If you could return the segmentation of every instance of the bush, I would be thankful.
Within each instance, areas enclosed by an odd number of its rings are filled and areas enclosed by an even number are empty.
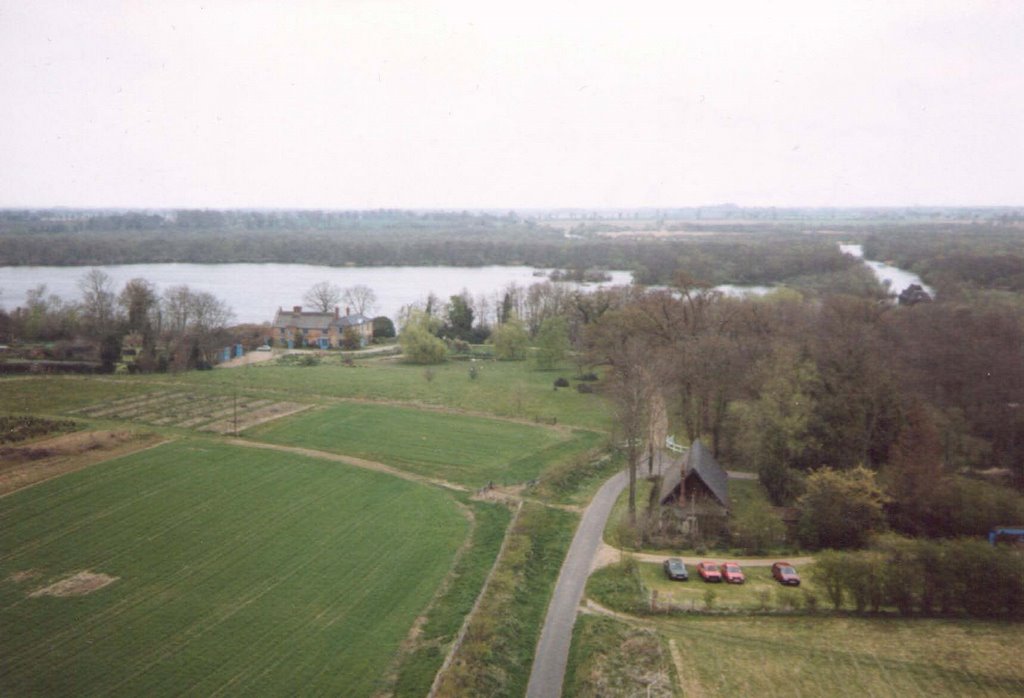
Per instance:
[[[594,388],[590,385],[586,383],[579,383],[577,386],[577,391],[582,394],[588,394],[594,392]]]
[[[430,333],[424,326],[415,325],[404,329],[399,339],[403,354],[409,362],[416,364],[435,364],[444,362],[447,355],[447,349],[444,342]]]
[[[554,382],[554,386],[556,389],[560,387],[565,388],[569,387],[570,385],[569,381],[563,377],[558,377]]]
[[[518,360],[526,359],[529,342],[529,336],[523,324],[518,319],[512,319],[495,327],[489,339],[494,346],[494,354],[496,359],[509,361]]]

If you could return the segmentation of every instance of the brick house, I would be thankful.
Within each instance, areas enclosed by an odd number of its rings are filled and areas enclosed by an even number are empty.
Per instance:
[[[273,338],[277,344],[291,348],[312,346],[324,349],[341,347],[345,331],[350,328],[359,339],[360,346],[365,346],[373,340],[373,321],[360,313],[352,314],[347,307],[343,316],[337,306],[332,312],[303,311],[301,306],[294,306],[289,312],[279,307],[272,325]]]

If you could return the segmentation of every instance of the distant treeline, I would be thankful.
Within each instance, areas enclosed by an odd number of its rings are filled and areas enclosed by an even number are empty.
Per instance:
[[[591,235],[579,237],[512,215],[419,213],[396,211],[364,212],[314,212],[181,211],[160,213],[126,212],[0,212],[0,265],[89,265],[184,262],[199,263],[296,263],[335,266],[455,266],[520,265],[578,270],[599,268],[631,270],[640,284],[669,284],[681,273],[693,281],[711,284],[770,284],[815,274],[829,274],[849,270],[856,262],[840,254],[833,240],[811,237],[795,229],[751,228],[716,238],[608,238]]]
[[[954,296],[973,289],[997,290],[1019,292],[1024,290],[1024,226],[994,228],[977,226],[961,226],[955,229],[938,231],[900,231],[874,234],[867,239],[864,246],[866,256],[872,259],[891,260],[900,266],[912,269],[921,275],[926,282],[936,287],[940,294]]]

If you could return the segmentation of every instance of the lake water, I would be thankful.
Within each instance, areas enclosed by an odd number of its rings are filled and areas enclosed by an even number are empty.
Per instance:
[[[882,262],[864,259],[863,245],[855,244],[840,244],[839,247],[842,252],[863,260],[891,295],[898,295],[912,284],[920,285],[931,297],[935,295],[933,289],[924,284],[918,275]]]
[[[118,292],[130,278],[145,278],[162,291],[171,286],[187,284],[192,290],[207,291],[224,301],[234,310],[236,323],[259,323],[272,321],[276,308],[307,304],[301,298],[314,283],[327,281],[342,288],[363,285],[372,288],[378,299],[371,313],[396,319],[400,307],[425,300],[430,291],[444,301],[466,289],[475,298],[482,295],[491,298],[513,283],[523,287],[547,280],[534,275],[535,268],[520,266],[456,267],[335,267],[293,264],[140,264],[95,267],[109,274]],[[78,284],[90,267],[26,267],[0,267],[0,307],[11,309],[24,304],[26,293],[40,284],[46,284],[48,293],[57,295],[67,301],[78,300],[81,294]],[[585,288],[631,284],[632,272],[612,271],[612,281],[602,284],[572,284]]]

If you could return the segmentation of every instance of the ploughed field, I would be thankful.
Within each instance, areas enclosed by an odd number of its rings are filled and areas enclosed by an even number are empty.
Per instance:
[[[71,473],[0,498],[0,695],[165,694],[287,694],[297,690],[336,695],[368,695],[377,690],[413,623],[429,604],[469,531],[469,522],[446,492],[384,475],[292,454],[237,447],[209,440],[183,439]]]

